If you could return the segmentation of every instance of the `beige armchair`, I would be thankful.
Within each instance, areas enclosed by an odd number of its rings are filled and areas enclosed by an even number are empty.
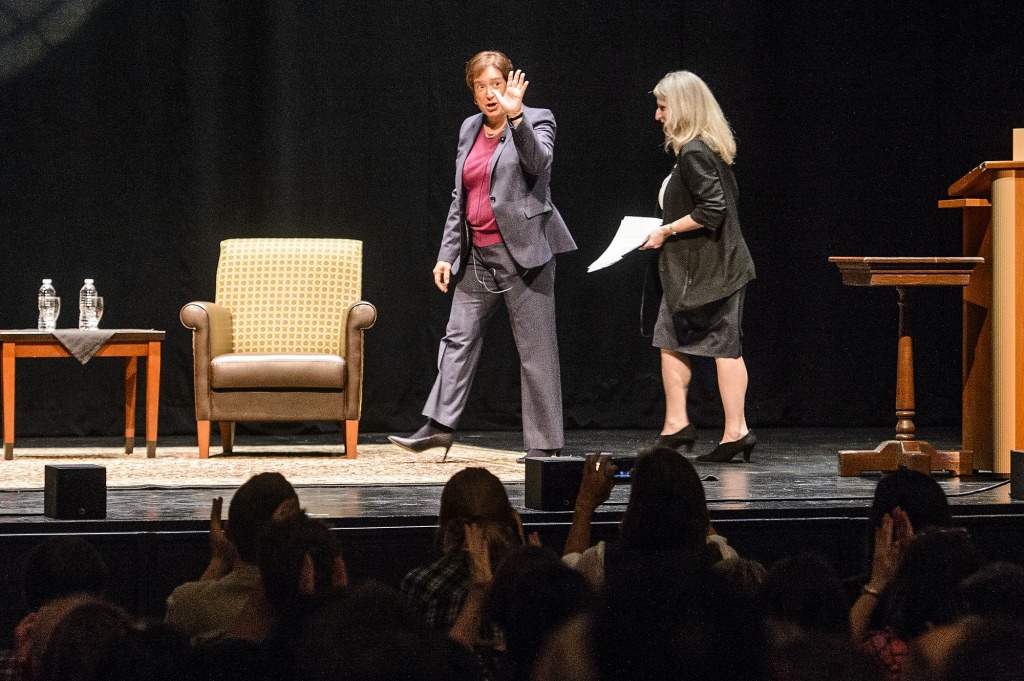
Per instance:
[[[217,270],[215,302],[189,302],[180,311],[181,322],[193,331],[195,402],[200,458],[209,457],[211,421],[219,421],[223,452],[231,452],[236,421],[298,421],[321,420],[344,422],[345,456],[355,459],[361,408],[364,331],[374,325],[377,314],[374,305],[361,300],[362,241],[342,239],[267,239],[232,239],[223,241]]]

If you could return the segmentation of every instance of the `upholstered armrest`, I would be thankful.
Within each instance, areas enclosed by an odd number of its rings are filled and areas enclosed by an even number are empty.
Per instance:
[[[184,326],[194,331],[194,349],[197,360],[202,352],[207,363],[215,357],[232,351],[232,318],[229,310],[213,302],[201,301],[194,301],[185,305],[180,311],[180,319]]]
[[[361,390],[363,371],[363,332],[375,324],[377,317],[377,310],[370,302],[360,301],[351,305],[347,313],[345,335],[346,385],[345,394],[346,406],[345,410],[349,420],[359,420],[361,407]]]
[[[232,320],[230,310],[215,303],[204,301],[195,301],[187,304],[181,309],[179,316],[183,325],[193,331],[194,382],[196,401],[197,420],[210,419],[210,362],[215,357],[232,351]]]

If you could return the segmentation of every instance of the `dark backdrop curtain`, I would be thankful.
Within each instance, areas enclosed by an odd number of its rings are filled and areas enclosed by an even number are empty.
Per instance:
[[[24,6],[0,2],[0,55],[32,45],[31,58],[7,59],[0,86],[0,328],[34,327],[36,290],[42,277],[53,277],[64,303],[60,326],[74,325],[81,279],[93,276],[108,305],[103,326],[166,328],[161,415],[162,434],[193,431],[190,336],[176,318],[182,303],[211,298],[220,239],[249,236],[346,237],[364,240],[364,297],[379,306],[380,322],[367,335],[363,430],[402,430],[414,426],[431,381],[450,300],[433,289],[430,275],[451,193],[458,124],[475,110],[462,76],[465,61],[479,49],[502,49],[531,79],[526,102],[554,110],[559,124],[553,196],[582,248],[558,261],[558,303],[566,418],[568,427],[658,427],[663,409],[657,353],[638,333],[642,254],[589,276],[585,267],[603,250],[623,214],[652,215],[659,182],[670,168],[649,92],[664,72],[687,67],[711,85],[738,135],[742,224],[759,272],[747,295],[745,355],[750,369],[749,418],[753,425],[880,425],[893,423],[896,323],[895,292],[842,288],[828,255],[954,255],[960,248],[959,214],[935,208],[950,183],[983,160],[1009,158],[1012,127],[1024,125],[1024,62],[1016,52],[1024,22],[1019,2],[1011,0],[936,10],[933,3],[820,3],[760,1],[446,3],[265,0],[70,0]],[[18,395],[18,435],[117,434],[123,405],[119,362],[20,361]],[[949,289],[917,294],[914,318],[919,425],[958,423],[960,406],[960,292]],[[507,323],[499,315],[490,334],[464,428],[516,428],[520,379]],[[692,403],[697,424],[710,425],[721,419],[712,365],[698,364]]]

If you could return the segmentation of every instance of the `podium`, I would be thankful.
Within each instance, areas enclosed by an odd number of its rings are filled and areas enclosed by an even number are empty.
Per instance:
[[[1024,129],[1014,129],[1012,161],[985,161],[951,185],[947,193],[953,198],[939,201],[938,207],[962,209],[963,256],[981,256],[985,262],[977,267],[963,293],[963,370],[962,417],[963,447],[974,452],[975,468],[1006,474],[1010,473],[1010,451],[1024,447],[1024,282]]]
[[[917,439],[913,420],[916,414],[913,369],[913,350],[910,319],[910,293],[915,286],[968,286],[973,271],[982,262],[980,257],[830,257],[829,261],[839,268],[844,286],[894,286],[898,295],[899,333],[897,345],[896,420],[895,438],[881,443],[873,450],[844,450],[839,452],[839,476],[858,476],[864,471],[893,471],[903,466],[926,474],[938,470],[950,471],[957,475],[971,474],[974,468],[971,450],[965,448],[959,451],[938,451],[928,442]]]

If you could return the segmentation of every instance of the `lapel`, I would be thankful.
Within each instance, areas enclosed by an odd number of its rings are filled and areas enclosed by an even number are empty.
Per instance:
[[[494,170],[495,170],[498,160],[502,153],[511,143],[511,133],[507,123],[506,127],[502,133],[497,147],[492,155],[490,172],[491,182],[491,186],[493,187]]]

